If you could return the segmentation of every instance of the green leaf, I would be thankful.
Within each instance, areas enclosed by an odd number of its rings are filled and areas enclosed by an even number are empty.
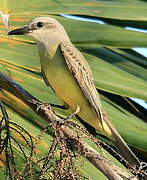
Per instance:
[[[105,97],[103,97],[103,101],[102,102],[104,107],[108,113],[113,123],[120,133],[124,139],[130,146],[135,148],[137,151],[137,148],[140,152],[141,153],[146,153],[147,151],[147,144],[146,140],[147,134],[146,127],[147,129],[147,123],[142,120],[141,120],[136,116],[129,112],[125,109],[111,100]]]
[[[127,30],[119,27],[109,25],[92,23],[93,22],[86,22],[71,20],[72,19],[57,18],[62,23],[69,34],[70,37],[72,41],[78,45],[88,46],[94,46],[99,45],[103,46],[118,47],[126,48],[137,47],[146,47],[146,34],[141,32],[136,32],[131,30]],[[82,33],[82,37],[81,35]]]
[[[135,27],[137,28],[146,29],[147,25],[147,21],[145,20],[127,20],[117,19],[107,18],[97,17],[99,18],[94,18],[100,20],[101,20],[108,24],[119,26],[124,27],[132,27],[136,28]],[[88,17],[89,19],[89,16],[84,16],[85,18]]]
[[[106,1],[96,0],[86,0],[84,1],[74,0],[74,2],[71,0],[61,0],[63,1],[55,0],[57,1],[51,0],[44,0],[43,3],[40,3],[40,0],[35,0],[35,4],[34,5],[33,1],[25,0],[20,0],[22,1],[17,0],[15,3],[11,3],[11,0],[0,0],[0,4],[1,4],[0,10],[4,10],[5,5],[9,11],[14,14],[28,14],[28,12],[34,14],[60,14],[62,13],[67,14],[86,15],[98,17],[112,18],[116,19],[135,20],[145,20],[147,19],[147,15],[146,13],[147,9],[146,2],[141,1],[137,0],[132,1],[110,0],[112,1],[104,0]]]

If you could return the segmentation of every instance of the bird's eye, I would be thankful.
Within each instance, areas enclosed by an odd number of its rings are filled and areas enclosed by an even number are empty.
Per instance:
[[[38,22],[37,25],[37,27],[42,27],[44,24],[42,22]]]

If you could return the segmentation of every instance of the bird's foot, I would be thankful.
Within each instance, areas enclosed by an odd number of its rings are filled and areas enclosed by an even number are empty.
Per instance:
[[[68,123],[67,119],[68,121],[70,119],[78,113],[80,112],[80,108],[81,107],[77,106],[74,112],[67,117],[65,118],[61,118],[58,122],[59,125],[61,126],[66,124],[67,123]]]
[[[50,108],[52,106],[48,103],[41,103],[37,105],[38,107],[36,109],[37,114],[38,113],[40,109],[46,108]]]
[[[71,119],[73,117],[79,113],[80,111],[80,107],[78,105],[75,110],[72,114],[65,118],[67,120]]]
[[[145,162],[141,162],[140,164],[139,171],[144,170],[146,170],[147,168],[147,163]]]
[[[69,109],[67,107],[63,105],[64,106],[50,103],[41,103],[36,106],[38,106],[36,110],[38,112],[40,108],[44,108],[44,107],[48,108],[53,107],[59,108],[64,110]]]
[[[55,122],[57,122],[59,126],[65,125],[67,123],[66,119],[63,118],[57,121]]]

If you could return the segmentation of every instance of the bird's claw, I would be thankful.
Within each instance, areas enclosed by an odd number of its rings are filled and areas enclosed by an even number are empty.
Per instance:
[[[66,121],[70,119],[78,113],[80,112],[80,107],[78,105],[75,110],[72,114],[65,118],[60,119],[58,122],[59,125],[61,126],[66,124],[68,122]]]
[[[72,114],[65,118],[66,120],[70,119],[76,115],[80,112],[80,107],[78,105],[75,110]]]
[[[145,162],[141,162],[140,165],[139,170],[147,169],[147,163]]]
[[[50,108],[52,106],[50,104],[46,103],[39,103],[41,104],[37,105],[38,107],[36,109],[37,114],[38,113],[40,109],[45,108]]]

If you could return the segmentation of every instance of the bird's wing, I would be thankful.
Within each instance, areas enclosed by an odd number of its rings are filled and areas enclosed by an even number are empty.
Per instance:
[[[80,52],[70,43],[66,42],[62,42],[60,45],[60,48],[63,55],[65,59],[67,65],[70,71],[73,75],[77,83],[81,89],[85,97],[93,108],[97,115],[102,125],[103,116],[102,113],[102,108],[99,96],[94,84],[92,74],[90,68],[88,64]]]

